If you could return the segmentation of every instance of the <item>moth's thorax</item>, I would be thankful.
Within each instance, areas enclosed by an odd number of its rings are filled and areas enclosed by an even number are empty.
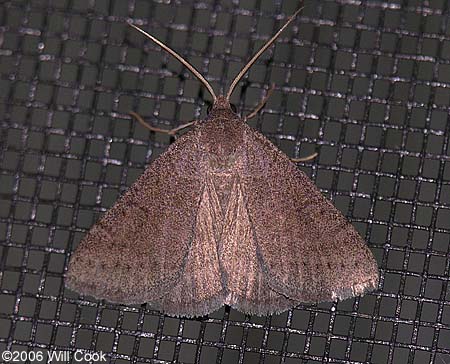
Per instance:
[[[203,134],[205,138],[203,146],[205,153],[205,159],[207,162],[207,167],[211,173],[221,173],[235,170],[237,166],[236,163],[240,160],[239,156],[241,152],[242,142],[242,136],[239,131],[231,128],[226,125],[217,125],[219,126],[210,128],[207,133]]]
[[[241,118],[233,112],[228,101],[223,96],[219,96],[214,104],[212,109],[208,116],[200,127],[200,131],[199,144],[205,153],[205,159],[207,162],[205,167],[209,169],[209,172],[218,175],[230,172],[236,169],[243,143],[243,122]]]
[[[231,174],[236,167],[236,163],[237,157],[236,153],[226,154],[225,153],[218,155],[211,155],[208,159],[208,165],[211,171],[211,173],[219,177]]]

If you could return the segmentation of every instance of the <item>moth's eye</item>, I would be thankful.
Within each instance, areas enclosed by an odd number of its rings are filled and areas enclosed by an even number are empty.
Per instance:
[[[230,104],[231,106],[232,111],[235,113],[237,113],[237,108],[234,104]]]

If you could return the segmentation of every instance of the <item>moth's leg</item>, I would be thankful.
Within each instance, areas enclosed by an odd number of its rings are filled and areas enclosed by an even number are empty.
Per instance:
[[[310,161],[311,160],[318,156],[318,153],[316,152],[308,156],[301,158],[291,158],[291,161],[295,163],[298,162]]]
[[[272,84],[271,86],[264,97],[258,104],[252,112],[248,115],[244,117],[245,122],[246,121],[256,116],[259,112],[264,106],[267,102],[273,92],[274,88],[275,88],[275,84]]]
[[[173,136],[179,131],[196,123],[196,121],[188,122],[190,123],[183,124],[175,128],[167,130],[168,129],[163,129],[151,126],[151,125],[144,121],[142,117],[138,114],[132,111],[129,111],[130,115],[136,119],[143,126],[151,131],[163,133]]]

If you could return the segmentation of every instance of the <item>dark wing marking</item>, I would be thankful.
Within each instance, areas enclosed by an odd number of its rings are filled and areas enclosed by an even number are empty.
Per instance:
[[[150,165],[140,177],[116,203],[89,231],[72,256],[69,265],[66,283],[69,287],[81,293],[115,302],[126,303],[141,303],[157,299],[167,292],[180,277],[194,234],[195,221],[199,206],[203,179],[199,167],[202,155],[198,149],[197,134],[194,130],[181,137],[163,154]]]
[[[328,301],[337,298],[344,299],[376,288],[378,280],[378,267],[371,252],[354,228],[336,208],[322,195],[309,178],[267,139],[257,131],[247,128],[245,148],[247,155],[245,174],[243,182],[246,193],[248,210],[264,272],[271,288],[295,301],[308,302]]]

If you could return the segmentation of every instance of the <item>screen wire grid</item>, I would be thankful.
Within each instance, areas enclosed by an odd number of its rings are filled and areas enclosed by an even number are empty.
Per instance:
[[[72,250],[92,225],[172,141],[168,136],[151,133],[129,117],[128,110],[134,110],[155,126],[169,128],[204,116],[211,99],[197,80],[179,63],[125,24],[129,19],[169,45],[196,66],[217,90],[224,90],[245,63],[299,5],[294,1],[237,0],[222,1],[17,0],[0,3],[0,350],[61,350],[105,353],[110,363],[395,363],[450,363],[450,298],[449,275],[450,200],[450,157],[448,116],[450,109],[450,38],[448,1],[307,1],[302,13],[251,69],[232,97],[241,113],[248,113],[273,83],[277,88],[264,109],[251,123],[290,156],[297,157],[319,152],[315,160],[298,164],[360,231],[377,258],[381,274],[380,289],[366,296],[337,303],[305,305],[273,317],[250,317],[226,307],[203,319],[173,319],[143,306],[123,306],[80,296],[64,288],[63,279]]]

